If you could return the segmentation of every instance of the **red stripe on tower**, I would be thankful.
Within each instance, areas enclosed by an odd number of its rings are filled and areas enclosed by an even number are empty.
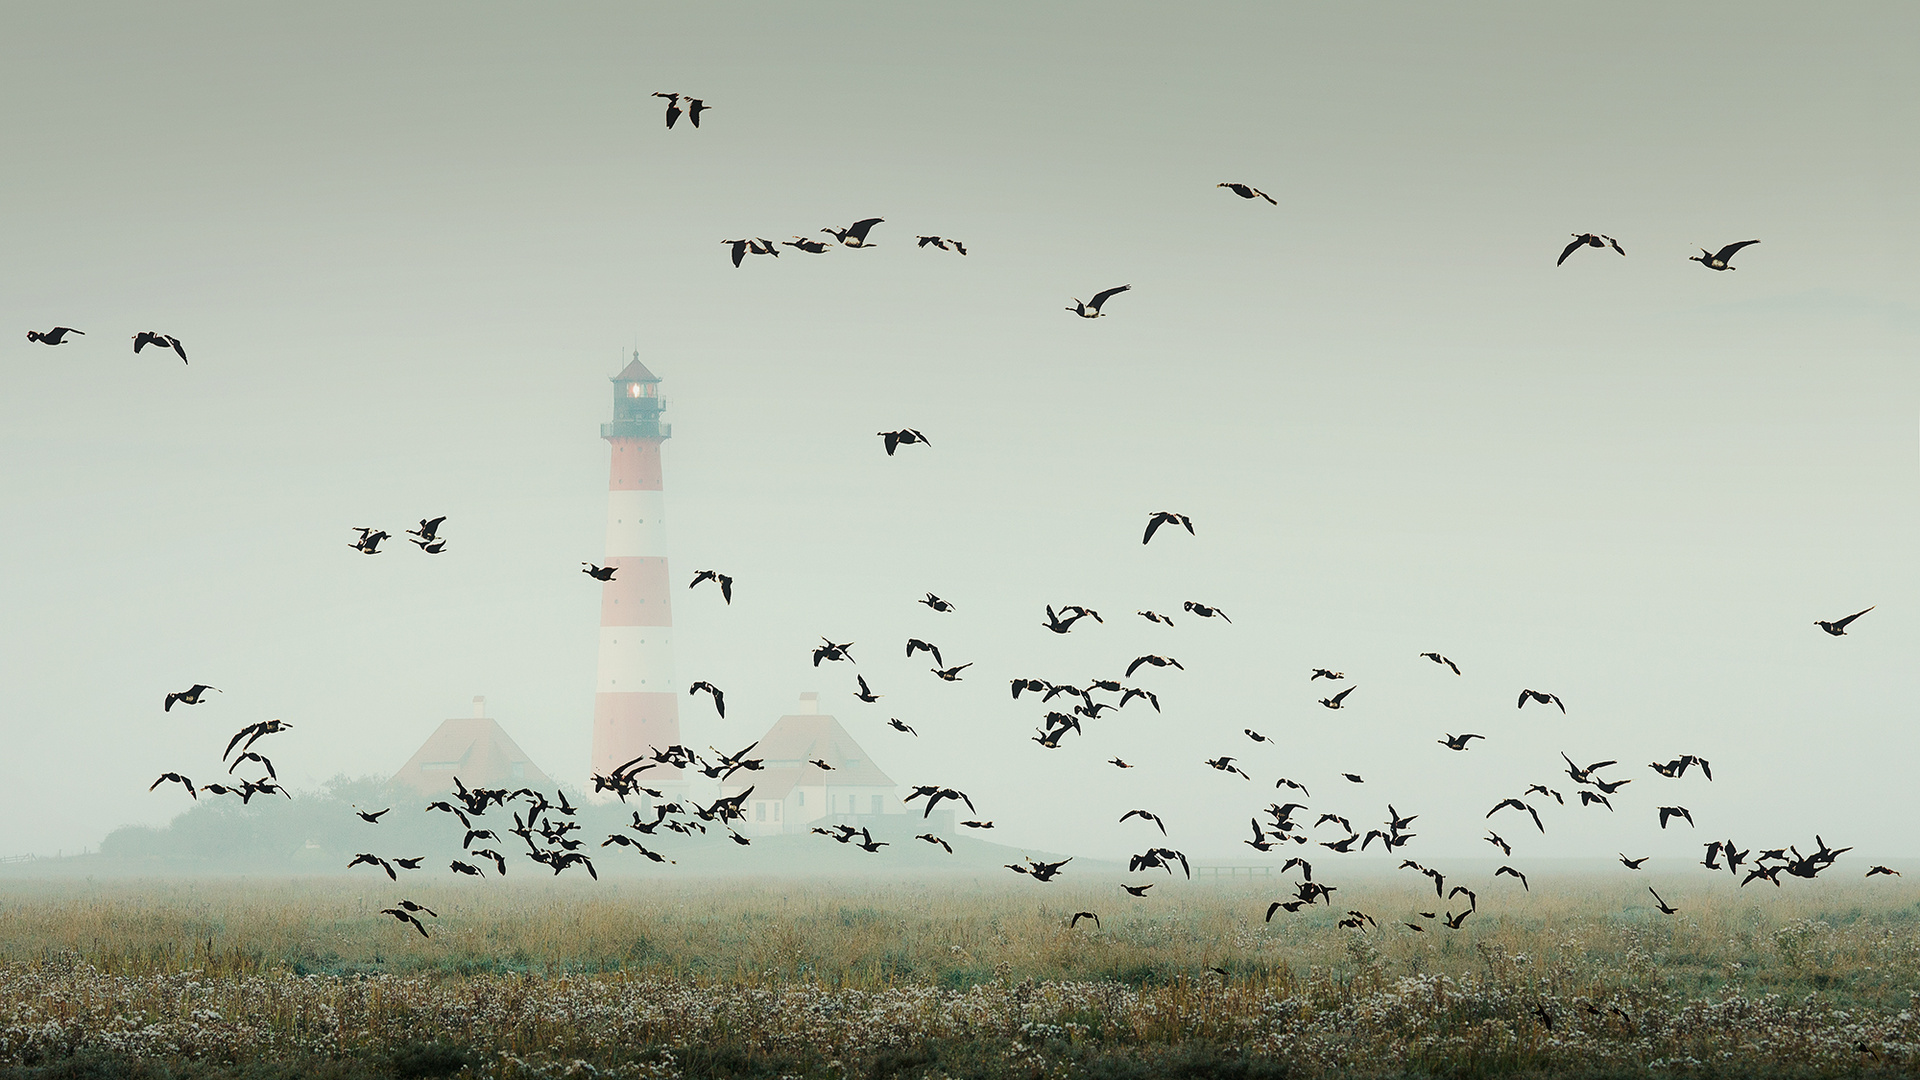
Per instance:
[[[666,403],[658,394],[660,380],[640,362],[636,351],[632,362],[614,377],[614,420],[601,426],[601,436],[612,445],[606,552],[603,564],[618,568],[613,579],[603,585],[591,770],[603,775],[639,756],[681,742],[671,652],[672,624],[664,529],[664,504],[660,449],[671,428],[659,420]]]

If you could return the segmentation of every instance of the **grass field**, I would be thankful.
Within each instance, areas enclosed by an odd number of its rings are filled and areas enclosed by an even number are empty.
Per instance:
[[[1167,882],[1135,901],[1107,877],[1046,884],[934,878],[917,883],[742,880],[442,884],[404,892],[438,912],[428,940],[378,911],[400,894],[381,877],[0,883],[0,1064],[13,1076],[908,1076],[1897,1075],[1920,1069],[1920,907],[1902,884],[1819,881],[1762,893],[1718,883],[1660,885],[1680,915],[1655,913],[1637,876],[1535,880],[1532,891],[1481,889],[1480,911],[1458,931],[1405,929],[1435,903],[1431,889],[1388,877],[1344,883],[1333,906],[1261,921],[1274,887]],[[1334,926],[1349,908],[1371,913],[1381,926],[1361,932]],[[1077,910],[1099,912],[1102,925],[1065,926]]]

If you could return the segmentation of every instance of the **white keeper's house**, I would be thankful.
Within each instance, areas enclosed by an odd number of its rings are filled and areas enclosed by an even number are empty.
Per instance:
[[[753,789],[743,807],[746,819],[734,826],[742,835],[759,836],[806,831],[813,827],[844,823],[857,827],[881,825],[883,816],[897,823],[911,808],[900,802],[898,788],[833,716],[820,713],[817,693],[802,693],[798,713],[782,716],[759,741],[752,754],[764,762],[762,770],[737,772],[721,785],[723,798]],[[832,768],[828,770],[813,764],[816,759]]]

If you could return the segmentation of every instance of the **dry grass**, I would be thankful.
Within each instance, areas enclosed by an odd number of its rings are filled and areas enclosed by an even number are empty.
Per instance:
[[[266,882],[234,879],[132,883],[7,883],[0,894],[0,1061],[23,1065],[94,1053],[207,1064],[286,1059],[380,1062],[437,1038],[485,1075],[550,1072],[576,1060],[633,1075],[1127,1075],[1130,1067],[1182,1071],[1481,1075],[1682,1066],[1681,1072],[1839,1073],[1920,1066],[1920,910],[1901,886],[1816,882],[1794,890],[1662,887],[1681,915],[1653,913],[1638,879],[1535,881],[1533,893],[1481,889],[1481,910],[1460,932],[1404,930],[1434,899],[1397,878],[1343,883],[1334,908],[1261,922],[1270,890],[1164,882],[1142,901],[1121,895],[1113,881],[838,885],[804,881],[441,884],[404,893],[441,913],[430,941],[377,912],[400,894],[382,877]],[[1373,913],[1383,928],[1361,934],[1332,924],[1349,907]],[[1104,926],[1065,929],[1068,914],[1097,910]]]

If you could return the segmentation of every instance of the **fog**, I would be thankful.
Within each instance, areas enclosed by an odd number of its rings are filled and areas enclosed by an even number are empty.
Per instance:
[[[475,695],[552,777],[585,786],[600,590],[577,570],[603,553],[611,376],[635,352],[663,381],[676,678],[725,687],[728,716],[682,698],[683,743],[738,750],[812,690],[897,782],[963,788],[1010,846],[1119,859],[1140,844],[1136,805],[1166,817],[1175,847],[1226,859],[1286,775],[1364,831],[1394,807],[1420,816],[1418,856],[1487,856],[1485,809],[1539,781],[1573,795],[1559,758],[1620,761],[1616,812],[1543,806],[1548,832],[1496,818],[1519,857],[1696,856],[1705,840],[1848,844],[1875,858],[1908,856],[1916,689],[1920,276],[1906,252],[1920,176],[1911,6],[1315,7],[715,5],[72,5],[16,8],[0,50],[7,198],[1,205],[0,582],[0,809],[15,825],[5,855],[87,849],[122,824],[162,824],[192,804],[160,771],[212,776],[233,730],[280,716],[273,759],[294,788],[391,772]],[[1008,699],[1008,678],[1111,678],[1149,651],[1186,665],[1137,675],[1163,706],[1107,714],[1053,751],[1029,741],[1045,707]],[[805,234],[876,215],[875,248],[728,263],[722,238]],[[445,514],[446,555],[353,553],[351,526],[401,527]],[[911,635],[974,667],[947,684],[899,654]],[[656,89],[704,96],[703,127],[664,130]],[[1714,779],[1663,780],[1645,767],[1687,752],[1711,759]],[[1106,622],[1047,634],[1044,606],[1096,607]],[[678,584],[710,566],[735,576],[734,603]],[[1618,236],[1628,255],[1584,249],[1553,265],[1570,232]],[[143,329],[179,335],[192,361],[128,348]],[[857,666],[810,663],[820,636],[856,643]],[[1321,709],[1323,665],[1357,688],[1339,713]],[[887,458],[873,433],[906,425],[932,439]],[[1754,237],[1727,274],[1686,257]],[[1139,543],[1148,513],[1166,508],[1195,524]],[[223,692],[163,714],[162,695],[199,681]],[[1128,282],[1095,322],[1060,308]],[[1654,806],[1689,805],[1699,829],[1658,829]],[[1513,705],[1522,686],[1558,693],[1568,712]],[[55,349],[23,339],[58,323],[87,333]],[[961,238],[966,257],[913,246],[916,233]],[[1221,606],[1232,624],[1180,617],[1186,599]],[[1811,626],[1877,604],[1844,638]],[[1219,181],[1254,183],[1281,205],[1235,199]],[[1435,744],[1463,730],[1488,737],[1461,754]],[[929,589],[959,605],[945,616],[912,603]],[[1251,782],[1201,764],[1234,754]],[[856,672],[886,697],[853,701]]]

